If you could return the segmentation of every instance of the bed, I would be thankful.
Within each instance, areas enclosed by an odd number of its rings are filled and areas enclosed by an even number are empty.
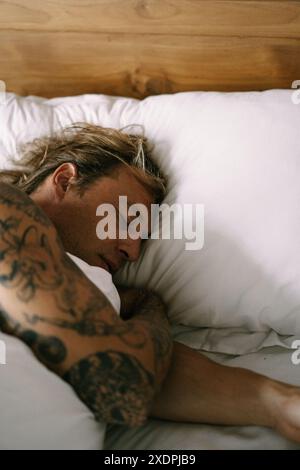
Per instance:
[[[154,156],[172,181],[166,200],[170,203],[203,203],[205,207],[205,236],[202,250],[185,250],[184,240],[165,241],[148,240],[139,262],[126,266],[115,279],[136,286],[145,284],[159,291],[168,305],[174,339],[190,346],[218,362],[245,367],[300,386],[299,368],[292,361],[296,341],[300,338],[300,245],[299,199],[300,145],[299,137],[300,101],[297,80],[300,76],[300,1],[244,1],[140,0],[38,2],[18,0],[0,2],[0,79],[5,83],[7,92],[0,105],[0,165],[6,167],[10,155],[17,155],[18,145],[37,136],[52,132],[72,122],[85,120],[106,126],[119,127],[140,123],[155,146]],[[14,414],[7,405],[3,413],[0,448],[209,449],[299,449],[297,445],[264,428],[254,427],[230,427],[168,422],[151,419],[141,428],[130,430],[111,425],[104,436],[83,404],[70,400],[72,391],[49,372],[35,363],[30,351],[16,340],[11,340],[7,353],[15,370],[27,372],[27,394],[22,393],[22,384],[0,366],[1,382],[0,403],[9,395]],[[22,405],[22,413],[18,413],[18,403]],[[0,339],[9,340],[0,332]]]

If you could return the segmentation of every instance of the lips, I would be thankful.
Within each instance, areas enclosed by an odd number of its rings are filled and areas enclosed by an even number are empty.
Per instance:
[[[117,271],[118,267],[110,260],[102,255],[99,255],[102,261],[106,266],[107,271],[109,271],[112,275],[113,273],[113,272]]]

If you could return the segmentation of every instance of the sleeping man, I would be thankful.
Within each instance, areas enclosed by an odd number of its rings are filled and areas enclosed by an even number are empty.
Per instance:
[[[97,266],[113,274],[126,262],[136,261],[140,254],[142,239],[121,236],[99,239],[95,230],[100,218],[96,215],[99,204],[110,204],[118,211],[119,196],[126,196],[130,204],[142,204],[150,210],[151,204],[161,202],[164,196],[165,180],[152,159],[145,139],[116,130],[81,123],[50,137],[38,139],[24,147],[20,167],[0,173],[0,330],[17,337],[28,345],[42,363],[71,385],[79,397],[91,410],[99,421],[132,427],[143,425],[149,416],[172,421],[241,425],[259,425],[273,428],[290,439],[300,442],[300,389],[268,378],[244,369],[219,365],[192,349],[172,340],[166,307],[156,293],[143,289],[127,289],[117,285],[121,301],[120,316],[104,294],[85,275],[72,259],[79,259],[91,266]]]

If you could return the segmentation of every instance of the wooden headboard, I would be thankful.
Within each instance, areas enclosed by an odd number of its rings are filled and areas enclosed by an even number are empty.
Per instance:
[[[271,88],[290,88],[293,80],[300,79],[300,1],[154,0],[0,0],[0,79],[6,82],[7,90],[24,95],[39,95],[47,97],[71,95],[86,93],[101,93],[141,98],[149,95],[190,90],[261,90]]]

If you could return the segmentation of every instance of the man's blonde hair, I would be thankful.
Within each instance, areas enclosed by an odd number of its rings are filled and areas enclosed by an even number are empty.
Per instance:
[[[78,189],[79,194],[83,194],[85,189],[101,176],[109,176],[121,165],[125,165],[131,169],[136,176],[154,196],[156,202],[161,202],[165,193],[165,178],[151,157],[151,152],[147,139],[143,136],[126,133],[120,130],[84,123],[74,123],[74,124],[50,136],[38,138],[22,146],[20,150],[20,159],[12,161],[15,169],[0,171],[0,180],[15,185],[28,194],[34,192],[44,180],[62,164],[68,162],[75,164],[78,176],[74,185]]]

